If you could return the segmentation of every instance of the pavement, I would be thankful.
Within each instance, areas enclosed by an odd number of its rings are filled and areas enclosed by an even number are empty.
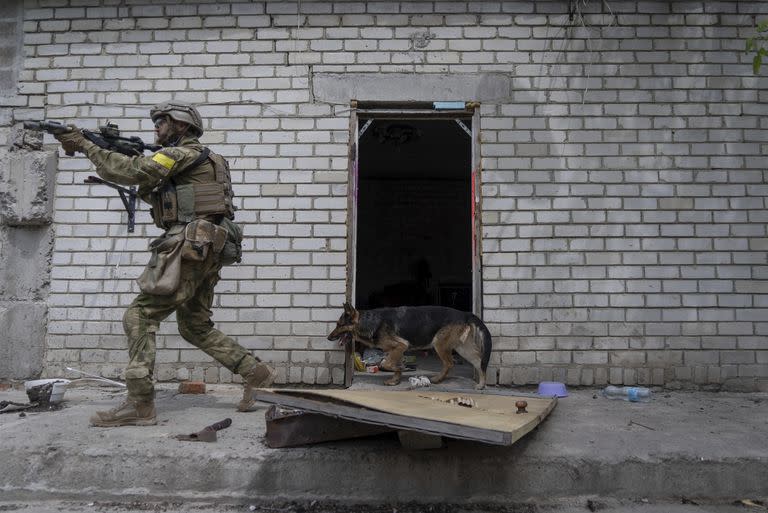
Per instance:
[[[234,386],[208,386],[204,395],[178,394],[175,385],[160,385],[156,400],[159,424],[151,427],[93,428],[87,422],[92,412],[117,405],[125,393],[92,385],[67,389],[62,409],[35,413],[7,413],[0,415],[0,500],[24,503],[31,501],[102,501],[158,501],[225,505],[248,504],[332,504],[339,505],[458,504],[487,505],[492,510],[513,505],[577,504],[580,511],[612,511],[611,504],[683,504],[667,511],[687,511],[690,504],[701,504],[755,511],[768,509],[732,505],[739,500],[765,501],[768,496],[768,394],[655,391],[649,404],[606,400],[596,388],[571,389],[539,427],[508,448],[448,439],[443,449],[405,450],[394,434],[274,450],[264,445],[266,403],[245,414],[234,411],[242,389]],[[216,443],[176,441],[174,435],[194,432],[225,418],[232,418],[232,426],[220,432]],[[0,401],[27,402],[23,390],[0,391]],[[533,389],[513,389],[525,395]]]
[[[678,504],[664,503],[660,504],[607,502],[571,503],[541,506],[527,504],[521,505],[498,506],[450,505],[431,506],[420,504],[399,505],[395,507],[387,504],[355,506],[347,506],[316,502],[309,505],[292,504],[276,506],[273,504],[253,503],[230,504],[190,502],[181,503],[136,501],[127,502],[62,501],[8,502],[0,501],[0,511],[23,513],[123,513],[132,512],[141,513],[152,512],[175,513],[276,513],[480,513],[584,513],[596,511],[604,513],[760,513],[761,506],[746,506],[742,504]]]

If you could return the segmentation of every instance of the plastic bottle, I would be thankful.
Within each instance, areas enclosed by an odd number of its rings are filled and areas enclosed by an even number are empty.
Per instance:
[[[624,386],[620,387],[609,385],[603,391],[603,396],[609,399],[618,399],[631,402],[649,402],[651,399],[651,393],[650,389],[643,387],[632,387]]]

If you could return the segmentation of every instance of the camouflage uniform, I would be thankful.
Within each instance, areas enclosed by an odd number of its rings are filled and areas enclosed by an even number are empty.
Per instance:
[[[153,295],[142,292],[137,296],[124,314],[123,324],[128,340],[130,362],[126,370],[129,397],[139,400],[147,400],[153,397],[154,389],[152,379],[156,353],[155,336],[161,321],[175,311],[180,334],[185,340],[204,351],[232,372],[245,376],[259,361],[232,339],[213,327],[211,308],[221,265],[213,252],[209,252],[204,261],[182,260],[181,283],[177,291],[170,295]],[[149,202],[148,194],[162,182],[172,177],[177,185],[188,183],[204,183],[211,180],[213,166],[207,161],[188,173],[183,172],[200,154],[204,148],[195,137],[183,137],[177,147],[167,147],[157,152],[168,159],[162,159],[151,156],[129,157],[103,149],[91,143],[85,145],[85,153],[96,166],[96,172],[104,179],[118,184],[139,186],[139,195]],[[182,232],[186,224],[173,224],[162,237],[165,238]]]
[[[245,392],[238,408],[244,412],[253,402],[251,395],[253,386],[267,386],[274,378],[274,370],[253,356],[244,348],[215,328],[211,320],[214,289],[220,278],[220,253],[210,250],[200,259],[181,259],[179,283],[169,294],[139,293],[123,316],[123,326],[127,336],[130,361],[126,370],[128,397],[126,403],[109,412],[98,412],[90,421],[95,425],[107,426],[126,425],[147,425],[155,423],[153,374],[156,352],[156,335],[161,321],[175,311],[179,332],[185,340],[204,351],[229,370],[245,378]],[[202,132],[199,114],[194,107],[188,107],[195,114],[197,123],[172,146],[167,146],[152,155],[131,157],[103,149],[84,139],[77,130],[57,137],[64,147],[81,151],[94,163],[98,175],[108,181],[127,186],[136,185],[140,198],[156,207],[153,216],[156,223],[167,231],[149,247],[156,247],[157,243],[174,239],[184,240],[186,236],[182,234],[189,223],[175,219],[171,222],[159,222],[157,192],[171,182],[174,194],[185,186],[192,191],[199,183],[203,190],[221,178],[221,166],[227,166],[224,158],[212,153],[202,156],[205,149],[196,137]],[[225,185],[230,193],[228,200],[230,216],[214,213],[185,219],[194,222],[203,219],[217,226],[234,214],[231,205],[231,187],[227,167]],[[194,196],[196,208],[198,196]]]

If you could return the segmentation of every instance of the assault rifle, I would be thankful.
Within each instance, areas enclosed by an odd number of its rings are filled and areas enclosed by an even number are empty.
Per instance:
[[[115,151],[128,156],[133,156],[142,155],[145,150],[154,151],[161,149],[161,146],[152,144],[146,144],[138,137],[125,137],[121,136],[118,126],[112,123],[108,123],[100,127],[98,132],[85,129],[79,129],[84,137],[98,146],[111,151]],[[72,130],[70,126],[54,121],[24,121],[24,128],[27,129],[46,132],[54,135],[68,132]],[[69,157],[74,153],[67,153]]]
[[[116,124],[109,123],[100,127],[98,132],[85,129],[79,129],[85,138],[102,148],[129,156],[138,156],[143,154],[145,150],[154,151],[160,150],[163,146],[145,143],[138,137],[122,137]],[[94,176],[89,176],[83,183],[97,183],[105,185],[117,190],[128,215],[128,232],[133,232],[135,227],[136,194],[136,187],[126,188]],[[29,130],[42,131],[55,135],[72,131],[71,127],[55,121],[24,121],[24,128]],[[67,156],[73,156],[74,152],[67,152]]]

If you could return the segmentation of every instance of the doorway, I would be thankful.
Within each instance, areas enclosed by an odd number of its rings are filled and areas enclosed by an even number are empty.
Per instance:
[[[472,294],[471,119],[461,119],[461,125],[454,119],[388,119],[364,118],[359,120],[360,130],[367,125],[359,140],[355,306],[362,309],[399,306],[440,305],[467,311],[472,311]]]
[[[400,306],[440,305],[481,314],[480,220],[478,103],[442,102],[406,106],[368,102],[365,106],[354,101],[350,124],[351,141],[350,146],[348,258],[346,298],[359,309]],[[358,379],[366,376],[366,372],[355,373],[353,351],[365,348],[346,347],[346,386],[351,384],[353,375]],[[437,360],[432,353],[419,352],[415,366],[420,370],[436,370]],[[406,353],[406,364],[414,362],[415,355]],[[454,368],[458,375],[472,370]],[[449,105],[445,111],[437,105],[441,103]]]

